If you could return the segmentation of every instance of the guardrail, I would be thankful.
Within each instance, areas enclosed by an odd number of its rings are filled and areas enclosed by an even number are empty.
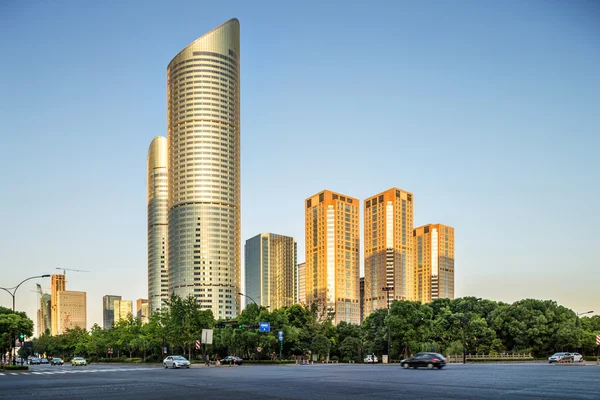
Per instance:
[[[466,355],[466,360],[503,360],[501,361],[508,360],[506,361],[513,360],[517,361],[518,360],[531,359],[534,357],[529,353],[513,353],[509,354],[484,355],[476,354],[474,355],[470,354]],[[448,355],[446,359],[448,363],[463,363],[463,354],[458,355]]]

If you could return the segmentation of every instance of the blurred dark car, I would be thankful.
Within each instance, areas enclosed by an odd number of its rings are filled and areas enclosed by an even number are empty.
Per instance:
[[[64,363],[62,359],[58,358],[52,358],[51,362],[49,363],[52,365],[63,365]]]
[[[33,358],[29,360],[29,365],[40,365],[41,362],[39,358]]]
[[[221,365],[222,364],[225,364],[242,365],[243,361],[244,360],[236,356],[228,356],[220,360]]]
[[[48,359],[44,358],[40,358],[42,359],[38,359],[40,360],[40,364],[49,364],[49,363]]]
[[[446,360],[441,354],[435,353],[419,353],[413,357],[408,358],[401,361],[402,367],[406,369],[411,367],[414,368],[425,367],[429,369],[437,368],[439,369],[443,368],[446,364]]]

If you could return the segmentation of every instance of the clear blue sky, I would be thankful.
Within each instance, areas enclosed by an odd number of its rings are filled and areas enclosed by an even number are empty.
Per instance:
[[[101,296],[114,293],[133,300],[147,296],[146,225],[146,154],[152,137],[166,134],[166,67],[172,57],[192,41],[231,17],[241,22],[242,168],[242,241],[264,231],[294,236],[298,240],[299,261],[304,261],[304,198],[326,188],[362,199],[395,186],[415,193],[415,225],[440,222],[456,227],[456,295],[472,295],[511,302],[526,297],[553,299],[578,311],[600,310],[598,248],[600,173],[597,156],[600,140],[600,4],[595,1],[466,1],[272,2],[146,1],[9,1],[0,2],[0,121],[3,159],[0,219],[0,286],[11,286],[30,275],[56,272],[55,266],[91,271],[87,273],[67,273],[67,289],[88,291],[88,326],[101,321]],[[16,305],[36,318],[33,282],[20,288]],[[0,304],[10,306],[10,296],[1,293]]]

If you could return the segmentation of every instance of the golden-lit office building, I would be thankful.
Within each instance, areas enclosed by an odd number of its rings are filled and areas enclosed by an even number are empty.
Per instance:
[[[413,294],[413,206],[413,194],[397,188],[392,188],[381,193],[370,197],[364,201],[364,253],[365,257],[364,266],[365,273],[364,294],[364,314],[365,318],[378,308],[388,308],[387,300],[389,295],[390,304],[393,300],[413,300]],[[381,288],[391,288],[388,292]]]
[[[359,201],[354,198],[341,194],[325,190],[305,200],[305,241],[306,247],[305,292],[307,305],[317,304],[320,319],[332,318],[332,322],[336,324],[343,321],[355,324],[360,323],[360,301],[359,282],[360,260],[360,232]]]
[[[194,41],[173,58],[167,68],[168,190],[168,258],[169,292],[181,297],[194,296],[202,308],[211,309],[216,319],[235,317],[239,312],[241,276],[240,189],[240,28],[238,19],[231,19]]]
[[[86,298],[86,292],[74,291],[68,291],[59,291],[57,295],[58,299],[57,303],[58,317],[58,334],[63,334],[69,329],[74,329],[75,327],[79,327],[83,329],[87,329]]]
[[[255,301],[258,305],[268,307],[272,310],[293,305],[296,301],[297,294],[296,290],[297,282],[296,270],[297,266],[297,245],[292,237],[269,233],[264,233],[253,237],[247,240],[245,246],[245,294]]]
[[[167,265],[168,225],[168,144],[166,138],[158,136],[153,139],[149,148],[147,160],[147,185],[148,239],[148,293],[151,311],[158,311],[164,306],[169,297],[168,264]],[[109,318],[111,324],[114,318]]]
[[[136,302],[136,311],[137,317],[142,323],[143,324],[147,323],[149,319],[149,301],[146,299],[137,299]]]
[[[133,316],[133,301],[129,300],[114,300],[114,319],[113,323],[115,324],[119,322],[119,321],[123,319],[127,319],[129,316]]]
[[[443,224],[429,224],[414,229],[415,267],[415,299],[425,303],[440,298],[445,298],[454,299],[454,228]]]
[[[297,267],[297,296],[296,303],[301,304],[306,304],[306,263],[300,263]]]
[[[58,299],[58,293],[66,290],[66,278],[64,274],[52,274],[51,277],[51,334],[55,335],[59,333],[59,322]]]

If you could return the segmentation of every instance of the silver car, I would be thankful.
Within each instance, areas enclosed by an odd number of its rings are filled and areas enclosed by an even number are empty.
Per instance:
[[[163,360],[163,364],[165,368],[170,368],[168,367],[177,368],[190,368],[190,363],[185,357],[179,356],[168,356]]]

